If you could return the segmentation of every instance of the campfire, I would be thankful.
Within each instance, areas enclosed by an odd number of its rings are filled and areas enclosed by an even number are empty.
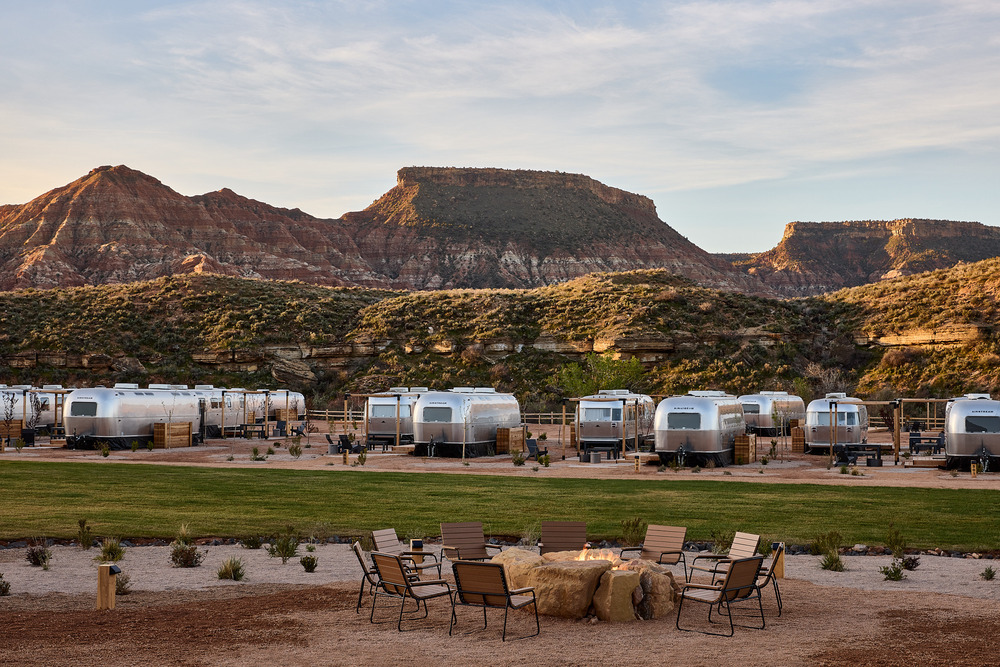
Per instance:
[[[579,561],[596,560],[604,560],[612,562],[612,570],[621,570],[625,569],[625,563],[610,549],[592,549],[585,547],[575,559]]]

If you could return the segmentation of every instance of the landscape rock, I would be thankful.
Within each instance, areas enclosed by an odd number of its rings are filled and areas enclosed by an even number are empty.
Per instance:
[[[593,596],[593,607],[598,618],[603,621],[616,622],[627,622],[637,620],[633,600],[633,593],[637,588],[641,590],[639,572],[623,570],[607,570],[601,577],[599,585]]]

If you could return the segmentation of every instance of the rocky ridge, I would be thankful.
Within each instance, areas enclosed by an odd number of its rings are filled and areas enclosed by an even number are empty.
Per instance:
[[[862,285],[1000,256],[1000,229],[975,222],[915,219],[899,219],[891,221],[793,222],[786,225],[783,237],[775,248],[759,254],[721,256],[749,274],[758,278],[776,293],[785,297],[810,296]]]
[[[297,280],[319,285],[419,289],[541,286],[596,272],[663,267],[711,287],[755,293],[766,293],[759,281],[695,246],[660,220],[650,199],[613,188],[582,175],[518,170],[413,168],[399,170],[397,186],[366,209],[337,219],[319,219],[299,210],[273,207],[226,189],[194,197],[183,196],[150,176],[124,166],[106,166],[20,206],[0,207],[0,289],[65,287],[146,280],[166,275],[206,272],[253,278]]]

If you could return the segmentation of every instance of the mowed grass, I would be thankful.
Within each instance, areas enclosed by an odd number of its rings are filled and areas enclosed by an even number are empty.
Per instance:
[[[893,521],[911,546],[978,551],[1000,549],[1000,491],[858,487],[677,480],[668,475],[649,480],[600,480],[497,477],[493,476],[327,470],[311,471],[72,463],[0,462],[0,539],[11,540],[34,536],[75,537],[78,519],[86,518],[98,536],[169,537],[185,522],[197,536],[231,536],[278,533],[290,525],[305,533],[320,525],[331,534],[356,537],[376,528],[394,527],[400,536],[438,536],[440,522],[482,520],[488,536],[520,536],[544,519],[587,521],[590,539],[618,538],[622,520],[638,516],[649,523],[687,526],[689,539],[710,539],[714,533],[738,530],[760,533],[767,539],[809,544],[818,534],[837,530],[847,543],[884,544],[887,526]]]

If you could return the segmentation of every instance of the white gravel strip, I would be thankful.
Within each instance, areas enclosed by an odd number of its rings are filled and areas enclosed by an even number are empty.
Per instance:
[[[165,546],[130,547],[119,565],[130,578],[133,590],[159,591],[266,583],[279,584],[321,585],[333,581],[360,581],[361,571],[349,544],[320,544],[312,554],[318,558],[316,572],[306,573],[298,558],[308,554],[301,545],[299,555],[282,565],[280,558],[271,558],[264,549],[253,550],[231,545],[199,547],[206,554],[201,566],[192,568],[174,568],[170,561],[170,548]],[[1000,600],[1000,560],[921,555],[918,568],[905,573],[907,578],[898,582],[886,581],[878,569],[892,562],[890,556],[841,556],[846,569],[843,573],[820,569],[821,556],[786,556],[786,578],[806,580],[818,585],[870,590],[918,591],[996,600]],[[11,595],[41,595],[49,593],[96,594],[97,566],[93,559],[100,551],[95,548],[85,551],[74,547],[54,546],[49,570],[31,566],[26,559],[26,548],[0,550],[0,573],[11,586]],[[218,579],[217,572],[223,561],[232,556],[243,560],[246,576],[242,583]],[[990,565],[999,571],[997,580],[985,581],[979,575]],[[674,568],[678,582],[683,579],[680,566]],[[426,545],[431,552],[439,553],[439,547]],[[442,572],[449,574],[451,565],[446,562]],[[689,562],[697,554],[688,553]]]

